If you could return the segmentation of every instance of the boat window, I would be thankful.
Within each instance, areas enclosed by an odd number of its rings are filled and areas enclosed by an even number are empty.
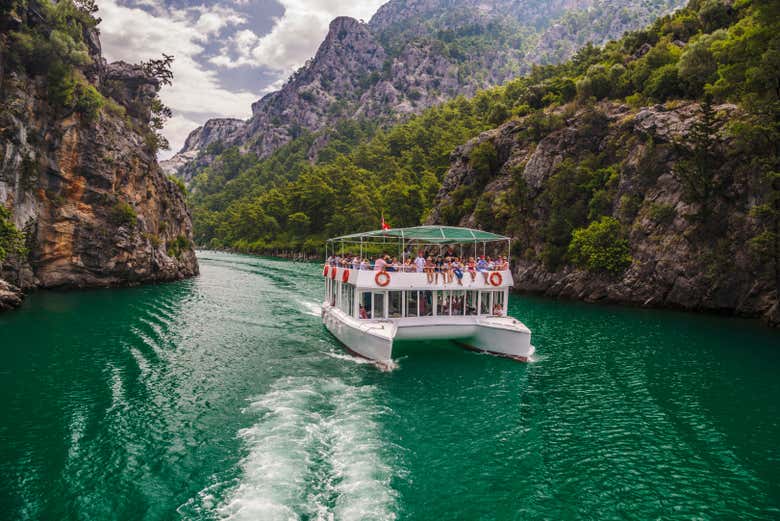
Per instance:
[[[388,316],[391,318],[400,318],[402,315],[402,296],[403,296],[401,291],[388,291]]]
[[[464,314],[465,291],[454,291],[451,301],[451,314],[454,316],[460,316]]]
[[[418,291],[406,291],[406,317],[418,317]]]
[[[367,319],[371,318],[372,310],[372,294],[369,292],[359,292],[359,303],[365,312],[364,316],[359,307],[358,311],[358,317]]]
[[[444,316],[449,314],[449,303],[448,292],[443,290],[436,290],[435,292],[436,302],[435,307],[437,316]]]
[[[373,295],[373,309],[372,318],[378,319],[381,318],[385,318],[385,307],[384,302],[385,292],[374,292]]]
[[[475,291],[466,291],[466,306],[465,315],[476,315],[478,310],[477,309],[477,297],[478,293]]]
[[[504,315],[504,291],[493,291],[493,298],[492,315]]]
[[[482,291],[480,294],[480,310],[479,315],[489,315],[491,310],[491,305],[490,298],[492,292],[486,291]]]
[[[433,292],[429,290],[419,291],[419,302],[420,316],[432,316],[433,312]]]
[[[347,313],[351,316],[355,316],[354,309],[354,305],[355,287],[351,285],[347,284],[344,287],[346,291],[347,295],[346,308]]]

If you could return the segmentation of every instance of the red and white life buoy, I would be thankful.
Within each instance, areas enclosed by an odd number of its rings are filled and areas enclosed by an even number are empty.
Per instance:
[[[383,287],[387,286],[390,281],[390,275],[384,271],[379,271],[375,276],[375,282],[378,286]]]
[[[494,286],[499,286],[503,283],[503,278],[500,272],[492,272],[489,278],[490,283]]]
[[[325,277],[327,277],[329,272],[329,266],[327,265],[324,266],[323,275]]]
[[[347,283],[349,281],[350,271],[349,269],[344,269],[342,276],[342,281],[343,283]]]
[[[331,279],[334,280],[336,279],[337,271],[338,270],[335,266],[331,271]]]

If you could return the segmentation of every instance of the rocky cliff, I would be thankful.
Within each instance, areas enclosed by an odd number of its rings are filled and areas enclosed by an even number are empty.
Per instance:
[[[765,182],[750,164],[750,150],[740,150],[728,124],[738,118],[740,110],[734,105],[717,105],[706,147],[713,154],[710,172],[697,179],[697,187],[712,186],[706,198],[696,199],[684,182],[692,157],[701,158],[701,151],[692,150],[692,127],[702,124],[702,107],[696,102],[678,102],[641,108],[606,102],[592,108],[552,110],[544,121],[531,118],[514,120],[483,134],[455,150],[429,221],[474,226],[514,236],[515,276],[517,290],[568,298],[732,313],[745,316],[762,316],[774,324],[780,323],[777,281],[772,266],[748,247],[759,230],[750,209],[768,197]],[[616,221],[621,235],[613,237],[615,243],[627,239],[627,265],[615,270],[591,270],[573,265],[567,246],[574,230],[603,217]]]
[[[109,286],[181,279],[199,273],[192,242],[191,218],[181,188],[165,176],[156,161],[155,137],[149,123],[160,81],[147,67],[122,63],[107,64],[101,57],[99,39],[86,14],[67,2],[32,4],[16,2],[0,15],[0,107],[0,205],[10,210],[10,221],[23,233],[25,246],[6,256],[1,273],[8,283],[21,289]],[[65,40],[69,46],[64,54],[61,47],[45,45],[57,39]],[[0,292],[15,292],[6,284],[0,284]]]
[[[307,131],[320,131],[345,118],[366,118],[388,125],[460,95],[472,95],[479,89],[495,85],[527,72],[534,63],[556,62],[571,56],[576,49],[587,42],[599,44],[644,25],[650,20],[683,4],[683,0],[662,0],[638,4],[621,0],[568,0],[540,1],[498,0],[491,2],[471,0],[392,0],[380,8],[368,24],[344,17],[336,18],[315,56],[293,75],[281,90],[267,95],[253,105],[251,118],[242,126],[236,127],[234,120],[212,120],[192,133],[188,141],[198,142],[196,149],[187,145],[163,166],[189,182],[194,173],[211,163],[215,157],[205,151],[209,144],[218,141],[225,146],[235,146],[263,157]],[[203,132],[208,127],[230,127],[230,133]],[[319,138],[313,146],[321,148],[328,140]]]

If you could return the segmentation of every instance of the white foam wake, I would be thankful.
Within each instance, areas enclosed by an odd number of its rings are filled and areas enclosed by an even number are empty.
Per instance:
[[[374,389],[370,386],[351,386],[338,379],[286,378],[277,382],[269,392],[253,401],[247,411],[260,415],[258,423],[238,433],[249,452],[241,462],[242,477],[217,510],[218,516],[229,519],[295,520],[300,518],[323,520],[395,520],[396,493],[390,484],[395,471],[388,462],[387,444],[383,443],[377,419],[383,410],[374,399]]]
[[[314,302],[306,301],[300,301],[301,304],[305,310],[305,313],[309,315],[314,316],[320,317],[322,312],[322,305]]]

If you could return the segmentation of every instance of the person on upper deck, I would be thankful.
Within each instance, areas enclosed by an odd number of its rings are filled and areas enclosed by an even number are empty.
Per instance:
[[[455,258],[452,263],[452,271],[457,279],[457,283],[460,285],[463,285],[462,281],[463,275],[463,266],[460,261],[460,258],[456,257]]]
[[[477,272],[482,273],[486,284],[488,280],[488,262],[486,261],[484,256],[480,256],[476,264],[476,268]]]
[[[386,271],[387,263],[384,257],[382,256],[378,256],[375,261],[374,264],[374,270],[377,271]]]
[[[426,262],[425,258],[422,251],[419,251],[417,256],[414,262],[415,266],[415,271],[418,273],[422,273],[424,270]]]

